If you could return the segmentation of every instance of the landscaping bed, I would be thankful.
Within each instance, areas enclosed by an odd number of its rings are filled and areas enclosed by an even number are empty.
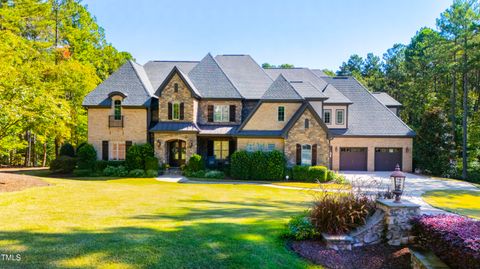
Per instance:
[[[371,269],[390,268],[394,269],[411,268],[410,263],[410,254],[407,246],[391,246],[387,244],[380,244],[355,248],[351,250],[335,250],[327,248],[323,242],[312,240],[305,240],[303,241],[293,241],[288,244],[292,250],[302,257],[309,260],[314,263],[328,268],[343,269]]]
[[[48,183],[36,177],[26,175],[22,175],[10,173],[0,173],[0,192],[10,192],[23,190],[28,188],[35,187],[48,186]]]

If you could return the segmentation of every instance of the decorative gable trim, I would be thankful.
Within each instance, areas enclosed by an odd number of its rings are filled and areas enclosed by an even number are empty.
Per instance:
[[[122,98],[126,98],[127,96],[127,94],[122,93],[124,92],[116,91],[112,91],[114,92],[110,92],[108,95],[109,98],[112,98],[114,96],[121,96]]]
[[[291,119],[287,124],[282,131],[282,135],[283,139],[288,137],[288,133],[294,125],[296,123],[306,110],[309,110],[310,112],[318,123],[326,133],[328,138],[332,137],[330,131],[326,125],[309,102],[304,102],[303,104],[292,117]]]
[[[175,74],[176,74],[181,78],[182,82],[186,85],[188,90],[191,92],[191,96],[198,99],[200,98],[200,96],[197,92],[195,88],[188,78],[176,67],[178,66],[174,66],[174,67],[170,72],[162,83],[156,91],[155,94],[160,97],[164,89],[168,84]]]

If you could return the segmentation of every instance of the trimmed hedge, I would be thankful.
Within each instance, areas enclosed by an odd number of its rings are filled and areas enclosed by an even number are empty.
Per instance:
[[[295,165],[292,170],[292,174],[293,180],[300,181],[315,182],[319,181],[320,182],[326,182],[327,180],[327,175],[328,171],[327,167],[323,166],[305,166]]]
[[[104,169],[108,166],[116,167],[121,166],[125,166],[125,161],[112,161],[114,160],[109,161],[101,160],[97,160],[95,163],[95,169],[93,169],[97,172],[103,172]]]
[[[149,156],[148,155],[145,159],[145,171],[152,170],[158,171],[159,169],[159,162],[158,158]]]
[[[76,159],[72,157],[68,156],[61,156],[51,162],[50,165],[50,170],[55,173],[66,174],[72,173],[76,166]]]
[[[205,168],[205,165],[203,160],[202,159],[201,155],[195,154],[193,154],[189,159],[189,160],[186,166],[186,169],[191,172],[195,172],[206,169]]]
[[[103,171],[103,175],[106,176],[112,176],[123,177],[128,175],[128,171],[125,167],[120,165],[121,166],[116,167],[112,166],[107,166]]]
[[[283,153],[279,151],[264,152],[260,151],[256,151],[252,153],[244,151],[236,151],[231,157],[230,173],[232,177],[239,179],[250,180],[283,180],[285,173],[285,157]]]
[[[59,154],[60,156],[64,156],[75,157],[75,151],[73,146],[69,143],[66,143],[61,146]]]
[[[469,218],[455,215],[424,215],[414,219],[412,231],[417,238],[417,242],[425,248],[431,250],[444,262],[449,266],[453,268],[480,268],[480,222]]]
[[[82,169],[83,170],[88,169],[93,171],[95,168],[95,164],[97,156],[96,150],[94,149],[93,145],[89,144],[82,144],[82,145],[77,151],[77,161],[78,169]]]

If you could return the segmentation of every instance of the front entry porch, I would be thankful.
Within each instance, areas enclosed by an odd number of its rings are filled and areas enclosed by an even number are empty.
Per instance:
[[[167,155],[168,163],[171,167],[180,167],[186,163],[186,141],[178,139],[179,140],[174,140],[167,142],[167,149],[168,157]]]
[[[154,132],[153,142],[155,153],[155,155],[159,160],[161,164],[167,164],[171,167],[180,167],[188,162],[189,158],[194,154],[197,153],[197,138],[196,133],[170,133]]]
[[[237,142],[235,138],[229,137],[198,137],[198,154],[202,156],[202,159],[206,160],[206,166],[209,168],[221,168],[224,166],[229,164],[230,156],[236,151],[237,147]]]

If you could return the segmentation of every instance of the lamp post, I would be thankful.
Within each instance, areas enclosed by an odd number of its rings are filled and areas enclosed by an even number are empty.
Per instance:
[[[399,163],[398,165],[397,163],[395,170],[390,176],[392,187],[392,192],[395,196],[395,198],[394,202],[397,203],[401,203],[400,198],[402,194],[404,189],[404,185],[406,176],[405,175],[400,169]]]

